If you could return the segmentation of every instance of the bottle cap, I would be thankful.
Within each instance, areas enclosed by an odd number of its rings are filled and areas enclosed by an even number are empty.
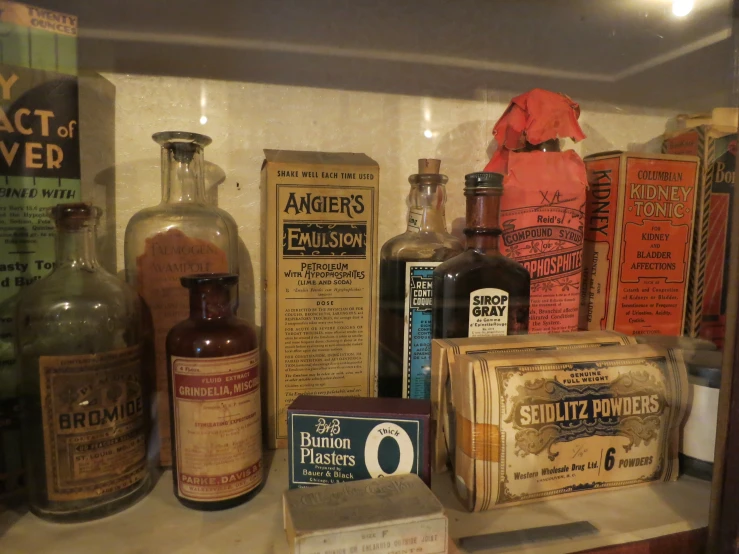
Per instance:
[[[502,174],[489,172],[478,172],[465,175],[465,193],[473,193],[476,191],[503,191],[503,180],[504,176]]]

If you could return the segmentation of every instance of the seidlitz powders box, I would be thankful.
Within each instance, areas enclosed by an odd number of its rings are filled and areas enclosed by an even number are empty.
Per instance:
[[[431,404],[426,400],[383,398],[332,397],[301,395],[288,407],[288,437],[289,489],[413,473],[422,478],[426,484],[430,484],[430,426]]]

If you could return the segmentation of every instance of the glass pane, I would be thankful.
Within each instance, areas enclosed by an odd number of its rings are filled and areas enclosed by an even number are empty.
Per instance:
[[[289,485],[302,486],[404,473],[403,441],[377,435],[377,464],[366,459],[367,413],[346,447],[309,447],[310,438],[341,437],[333,400],[312,400],[325,420],[298,430],[287,409],[299,395],[393,398],[392,419],[412,444],[410,470],[428,481],[447,513],[450,544],[461,552],[575,552],[707,527],[723,349],[731,346],[735,308],[728,299],[737,121],[732,3],[727,0],[643,0],[348,2],[334,0],[247,2],[35,0],[34,7],[0,0],[0,253],[0,498],[9,508],[0,515],[0,550],[92,552],[96,543],[127,553],[121,529],[137,534],[143,550],[289,552],[279,500]],[[55,266],[54,228],[44,213],[57,203],[82,201],[103,208],[97,239],[100,266],[140,292],[145,313],[142,336],[150,337],[151,435],[147,452],[156,485],[137,506],[69,534],[26,511],[25,486],[74,512],[89,488],[115,486],[100,476],[126,465],[105,451],[101,437],[124,432],[110,419],[107,430],[53,429],[56,397],[43,400],[44,363],[29,372],[13,348],[26,311],[17,313],[19,295],[44,300],[42,280]],[[179,279],[187,273],[238,273],[238,316],[261,337],[231,356],[260,350],[262,423],[230,428],[234,440],[204,433],[172,462],[183,420],[179,406],[215,401],[170,392],[166,337],[173,325],[194,313]],[[234,504],[264,470],[266,485],[250,502],[209,519],[173,501],[171,463],[180,478],[233,477],[240,485],[176,481],[178,499],[200,510],[212,500]],[[21,436],[34,436],[37,477],[23,479]],[[409,430],[417,409],[408,399],[424,400],[429,447]],[[53,447],[62,431],[104,460]],[[219,409],[259,415],[217,389]],[[357,414],[383,405],[351,400],[335,408]],[[71,286],[51,303],[58,308],[87,293]],[[23,417],[21,397],[34,399],[36,425]],[[73,313],[60,341],[81,336]],[[103,339],[83,354],[106,355]],[[257,460],[260,431],[265,444],[263,466]],[[34,356],[63,356],[64,352],[34,349]],[[33,323],[53,330],[48,313]],[[198,345],[185,358],[208,357]],[[242,379],[254,368],[239,358]],[[505,379],[505,367],[528,368]],[[94,408],[70,401],[70,412]]]

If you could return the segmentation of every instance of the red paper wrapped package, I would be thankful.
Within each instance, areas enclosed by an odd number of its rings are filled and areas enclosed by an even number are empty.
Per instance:
[[[499,142],[499,147],[485,170],[504,173],[504,193],[501,199],[502,253],[524,265],[531,274],[531,301],[529,323],[529,333],[544,333],[577,331],[582,275],[582,258],[587,178],[583,160],[573,151],[540,151],[538,146],[544,143],[557,145],[556,139],[567,137],[579,140],[585,137],[577,122],[580,107],[566,96],[538,89],[515,98],[495,127],[494,134]]]

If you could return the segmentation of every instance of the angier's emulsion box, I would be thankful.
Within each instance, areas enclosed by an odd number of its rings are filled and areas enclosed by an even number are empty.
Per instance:
[[[364,154],[266,150],[262,173],[266,238],[263,242],[263,265],[266,281],[263,318],[265,338],[264,370],[267,376],[267,426],[269,447],[279,448],[287,447],[287,407],[300,394],[365,397],[374,395],[376,379],[377,301],[379,168],[376,162]]]
[[[682,335],[686,314],[686,301],[689,291],[688,283],[696,209],[704,193],[697,185],[699,162],[696,156],[608,152],[587,157],[585,161],[589,186],[586,203],[584,269],[581,297],[580,328],[584,330],[608,329],[631,335],[647,334]]]

